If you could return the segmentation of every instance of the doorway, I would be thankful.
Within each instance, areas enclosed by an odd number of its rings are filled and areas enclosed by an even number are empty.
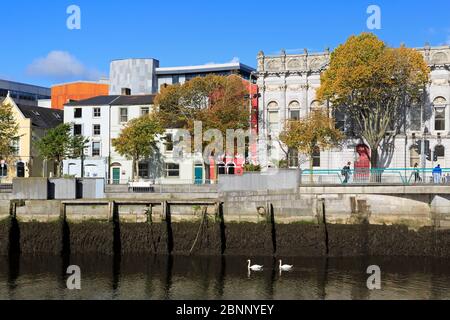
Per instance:
[[[18,162],[17,165],[17,177],[20,178],[24,178],[25,176],[25,164],[22,162]]]
[[[195,175],[195,184],[197,184],[198,185],[203,183],[203,165],[201,164],[195,164],[194,177]]]
[[[121,174],[120,168],[115,168],[111,169],[113,170],[113,175],[112,173],[113,179],[113,184],[120,184],[120,172]]]

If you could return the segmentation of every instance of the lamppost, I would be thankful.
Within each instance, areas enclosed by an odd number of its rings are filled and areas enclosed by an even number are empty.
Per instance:
[[[425,126],[423,131],[421,143],[421,158],[422,174],[423,182],[425,182],[425,178],[426,160],[426,152],[425,147],[426,143],[426,139],[429,133],[427,126]]]

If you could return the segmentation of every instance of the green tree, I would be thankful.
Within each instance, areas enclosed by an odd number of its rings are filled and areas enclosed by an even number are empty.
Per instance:
[[[317,92],[317,97],[322,101],[329,101],[335,109],[343,111],[347,115],[354,125],[355,134],[365,140],[371,150],[371,163],[373,168],[378,168],[379,152],[384,140],[394,138],[406,124],[405,120],[406,108],[415,102],[423,100],[425,86],[429,80],[429,69],[422,55],[415,50],[403,47],[397,48],[390,48],[373,34],[364,33],[358,36],[352,36],[332,53],[329,68],[321,75],[321,86]]]
[[[0,160],[5,160],[7,161],[14,157],[16,151],[13,143],[19,139],[18,132],[19,127],[14,118],[12,110],[12,106],[8,104],[0,105]]]
[[[60,125],[55,128],[49,130],[44,137],[39,140],[36,145],[39,153],[42,158],[47,161],[54,161],[56,165],[57,169],[56,177],[60,177],[62,173],[62,168],[61,164],[63,160],[70,156],[71,150],[72,141],[71,128],[71,124],[66,123]]]
[[[163,134],[164,130],[158,118],[151,114],[152,115],[147,115],[131,120],[121,132],[118,138],[112,140],[112,144],[113,146],[119,154],[133,161],[133,178],[137,180],[139,172],[139,162],[149,158],[154,152],[156,150],[157,136]]]
[[[80,135],[75,135],[71,137],[69,146],[70,158],[77,159],[81,159],[81,176],[83,179],[84,175],[84,151],[89,145],[90,139]]]
[[[310,169],[312,172],[313,166],[313,156],[317,148],[323,151],[334,147],[338,147],[344,138],[344,134],[340,130],[335,128],[334,119],[328,116],[328,114],[324,111],[313,111],[306,117],[299,120],[288,120],[284,129],[280,134],[279,139],[283,143],[289,148],[298,150],[298,152],[307,156],[310,164]]]

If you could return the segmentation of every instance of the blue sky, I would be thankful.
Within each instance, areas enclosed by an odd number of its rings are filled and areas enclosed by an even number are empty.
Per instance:
[[[189,0],[156,1],[150,0],[56,0],[17,0],[2,2],[2,15],[0,25],[3,41],[0,56],[0,77],[23,82],[45,85],[78,79],[94,79],[102,75],[108,76],[109,60],[120,58],[133,58],[153,57],[159,59],[162,66],[172,66],[227,62],[235,58],[248,65],[255,66],[257,52],[262,49],[266,54],[277,53],[283,48],[290,52],[307,48],[312,51],[321,51],[327,47],[334,48],[350,35],[366,31],[367,7],[373,3],[381,7],[382,29],[374,32],[391,46],[397,46],[402,43],[414,47],[423,46],[427,41],[432,45],[450,44],[450,0],[409,1],[405,0],[377,0],[317,1],[287,0],[283,1]],[[66,28],[67,7],[74,4],[81,8],[81,30],[70,30]]]

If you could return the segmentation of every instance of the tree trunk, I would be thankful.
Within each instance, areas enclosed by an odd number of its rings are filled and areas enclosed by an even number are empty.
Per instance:
[[[313,178],[313,155],[310,155],[309,158],[309,162],[310,178],[310,182],[312,185],[314,181]]]
[[[371,150],[371,157],[370,161],[371,163],[371,182],[381,183],[381,176],[382,172],[379,170],[378,165],[378,146],[370,146]]]
[[[136,159],[133,160],[133,165],[134,169],[133,176],[134,181],[137,181],[139,178],[138,173],[139,175],[139,161]]]

